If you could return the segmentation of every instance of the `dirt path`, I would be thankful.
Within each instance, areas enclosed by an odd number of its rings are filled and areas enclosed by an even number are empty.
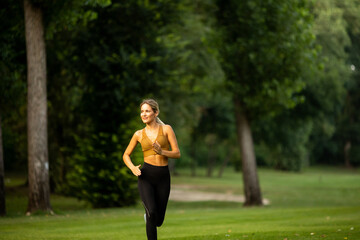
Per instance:
[[[190,186],[186,185],[172,185],[172,187],[170,195],[170,200],[177,201],[185,202],[208,201],[223,201],[238,202],[243,203],[245,200],[244,196],[231,193],[224,193],[206,192],[197,190]],[[263,199],[264,206],[265,205],[269,205],[270,203],[271,202],[267,199]]]

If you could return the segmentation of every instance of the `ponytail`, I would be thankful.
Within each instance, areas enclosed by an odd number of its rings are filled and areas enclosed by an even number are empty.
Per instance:
[[[156,117],[156,122],[161,125],[165,125],[165,123],[161,121],[159,117]]]

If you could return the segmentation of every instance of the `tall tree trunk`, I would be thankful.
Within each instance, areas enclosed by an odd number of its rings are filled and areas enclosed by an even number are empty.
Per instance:
[[[255,206],[262,205],[262,199],[260,187],[258,179],[256,162],[251,129],[250,125],[247,119],[246,115],[242,109],[241,104],[239,100],[235,99],[234,101],[235,107],[236,120],[237,130],[237,134],[240,146],[242,159],[242,166],[244,186],[245,196],[245,201],[244,206]]]
[[[0,216],[5,216],[6,214],[5,195],[5,187],[4,178],[5,180],[4,173],[4,165],[3,150],[2,131],[2,126],[1,111],[0,113]]]
[[[46,72],[46,56],[43,24],[42,19],[42,9],[33,5],[30,0],[24,0],[25,29],[27,57],[27,80],[28,84],[27,109],[28,153],[28,170],[29,192],[29,199],[27,213],[28,214],[38,210],[52,212],[50,202],[49,170],[48,157],[47,126],[47,107]]]

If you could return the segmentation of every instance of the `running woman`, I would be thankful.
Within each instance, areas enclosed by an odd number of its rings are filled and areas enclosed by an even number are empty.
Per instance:
[[[180,152],[175,134],[171,126],[163,123],[158,116],[160,112],[158,103],[152,99],[146,99],[140,104],[141,112],[140,116],[143,122],[146,126],[142,129],[135,132],[130,142],[123,155],[123,160],[126,165],[138,179],[138,188],[143,205],[145,209],[146,231],[148,240],[157,240],[157,228],[163,224],[168,200],[170,192],[170,175],[168,165],[168,158],[180,159]],[[136,166],[132,163],[130,156],[138,143],[140,143],[142,148],[144,160],[144,164]]]

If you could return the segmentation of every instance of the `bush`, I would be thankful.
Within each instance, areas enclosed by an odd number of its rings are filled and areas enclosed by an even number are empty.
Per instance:
[[[119,207],[131,205],[135,203],[137,197],[136,180],[122,161],[122,153],[121,149],[124,149],[118,141],[117,136],[104,133],[100,133],[97,135],[93,135],[89,138],[76,138],[78,150],[73,156],[71,160],[72,166],[72,171],[67,176],[67,180],[69,184],[69,194],[78,198],[86,201],[96,208],[101,207]]]
[[[360,166],[360,147],[359,145],[355,145],[351,147],[350,152],[350,160],[352,165],[356,167]]]

